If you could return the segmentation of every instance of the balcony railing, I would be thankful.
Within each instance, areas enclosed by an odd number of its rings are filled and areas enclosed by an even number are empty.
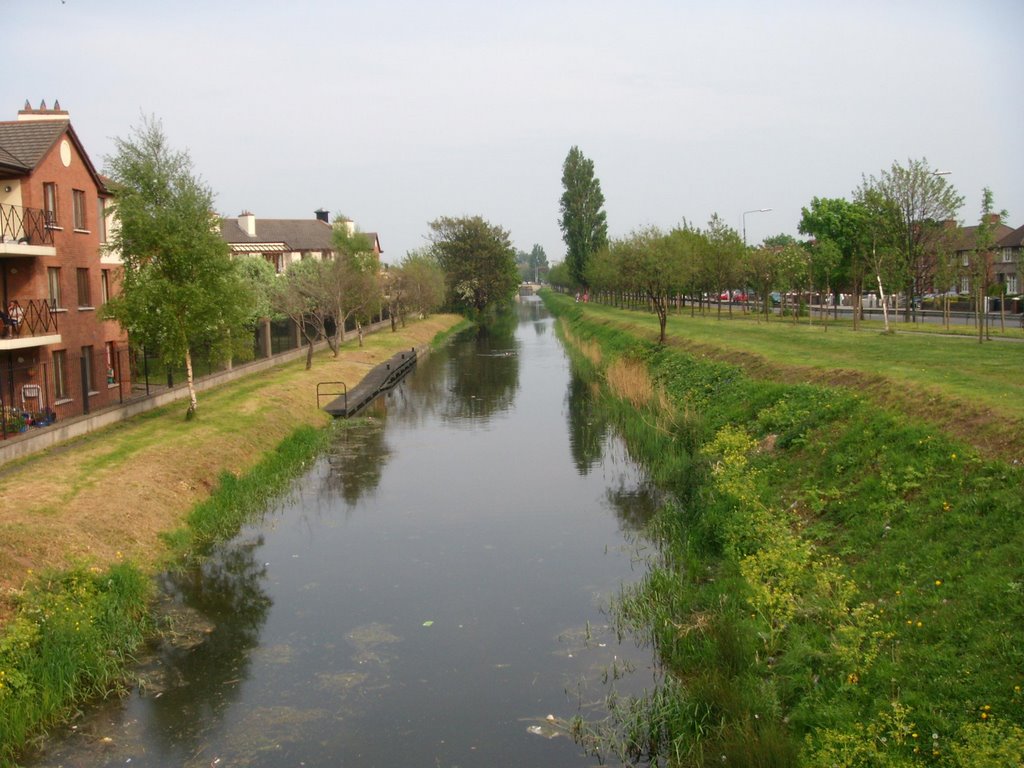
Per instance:
[[[57,322],[57,314],[47,299],[12,299],[5,308],[0,306],[0,319],[2,319],[2,330],[0,330],[0,339],[11,339],[55,335],[59,333]]]
[[[0,204],[0,242],[17,242],[30,245],[53,245],[53,231],[48,227],[49,219],[49,212],[40,209],[4,204]]]

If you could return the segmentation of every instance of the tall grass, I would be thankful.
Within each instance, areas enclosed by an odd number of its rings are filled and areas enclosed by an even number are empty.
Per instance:
[[[208,498],[196,505],[187,518],[185,526],[163,535],[175,560],[185,560],[205,553],[211,544],[228,539],[256,514],[265,510],[269,502],[278,497],[286,490],[297,475],[310,465],[329,439],[330,430],[320,430],[309,427],[301,427],[270,452],[244,476],[238,477],[229,472],[222,472],[217,486]]]
[[[61,718],[70,706],[89,697],[106,694],[120,679],[125,665],[151,626],[147,610],[152,581],[130,563],[119,563],[106,570],[81,567],[66,572],[39,574],[21,595],[17,614],[8,624],[0,643],[0,766],[13,765],[16,754],[32,734]]]
[[[988,766],[1024,764],[1024,523],[1019,514],[1024,478],[1021,467],[981,458],[967,446],[897,411],[888,411],[845,389],[752,380],[736,366],[639,340],[628,329],[554,298],[565,339],[601,347],[579,356],[578,372],[603,386],[606,407],[633,451],[674,498],[654,519],[648,534],[660,546],[643,581],[623,594],[615,609],[620,626],[650,639],[662,660],[664,682],[643,698],[613,701],[610,721],[577,728],[582,741],[596,751],[668,765]],[[645,407],[622,397],[618,373],[624,363],[644,362],[655,390]]]

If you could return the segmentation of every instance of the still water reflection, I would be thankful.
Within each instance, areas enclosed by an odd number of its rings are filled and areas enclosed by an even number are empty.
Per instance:
[[[416,371],[380,403],[372,416],[345,426],[330,451],[264,519],[215,551],[200,570],[163,577],[166,601],[179,618],[180,637],[162,646],[142,669],[143,686],[78,722],[70,735],[50,745],[32,765],[233,766],[593,766],[559,725],[576,715],[601,718],[610,670],[635,669],[614,684],[621,693],[652,684],[651,652],[615,640],[603,609],[624,581],[635,580],[633,532],[654,503],[640,471],[590,402],[588,388],[576,380],[542,304],[524,301],[517,313],[499,326],[470,331],[421,362]]]

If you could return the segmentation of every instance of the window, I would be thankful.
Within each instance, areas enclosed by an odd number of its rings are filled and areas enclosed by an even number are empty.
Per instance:
[[[97,200],[97,219],[96,226],[99,236],[99,243],[107,243],[106,213],[105,206],[105,199],[100,196]]]
[[[79,230],[86,230],[85,192],[77,189],[73,191],[73,213],[74,229]]]
[[[95,378],[93,374],[94,359],[92,346],[82,346],[81,351],[83,362],[83,382],[86,392],[93,392],[95,389]]]
[[[1003,263],[1012,263],[1013,259],[1013,248],[1007,247],[1002,249],[1002,259]]]
[[[46,226],[51,227],[55,227],[59,226],[58,208],[57,201],[57,184],[50,182],[43,183],[44,211]]]
[[[101,269],[101,280],[100,284],[101,292],[101,304],[105,304],[110,300],[109,281],[109,269]]]
[[[67,374],[66,351],[61,350],[52,352],[54,372],[54,395],[56,400],[61,400],[68,399],[69,395]]]
[[[970,281],[968,277],[962,277],[960,284],[960,293],[965,294],[970,294]]]
[[[963,251],[961,256],[962,262],[961,260],[962,266],[970,266],[970,255],[969,251]]]
[[[77,268],[78,308],[92,307],[89,275],[89,268]]]
[[[61,291],[60,270],[61,271],[59,267],[48,267],[47,270],[49,294],[49,298],[51,309],[58,309],[63,307]]]
[[[1006,293],[1011,295],[1019,292],[1018,285],[1018,275],[1008,275],[1006,279]]]

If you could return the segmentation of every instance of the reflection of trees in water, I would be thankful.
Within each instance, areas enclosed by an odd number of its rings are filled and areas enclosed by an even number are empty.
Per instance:
[[[515,330],[518,324],[518,314],[506,313],[486,325],[481,325],[466,337],[460,336],[450,349],[447,389],[449,397],[444,405],[443,416],[450,419],[485,419],[512,406],[519,383],[518,343],[515,338]]]
[[[608,432],[608,420],[599,407],[591,391],[591,385],[574,373],[570,377],[567,395],[569,431],[571,451],[578,473],[584,476],[601,461],[603,448]]]
[[[340,424],[330,447],[327,459],[330,469],[323,480],[326,488],[336,494],[340,494],[349,505],[355,505],[363,495],[376,489],[390,453],[385,440],[385,422],[378,418],[362,418],[357,420]]]
[[[514,337],[519,314],[507,313],[487,324],[478,326],[460,333],[443,349],[429,355],[417,364],[417,371],[389,394],[386,401],[387,417],[398,419],[403,423],[416,424],[438,414],[445,419],[481,419],[510,408],[519,385],[518,343]]]
[[[609,488],[606,493],[609,503],[613,508],[623,530],[634,531],[642,531],[662,503],[663,494],[646,480],[637,487],[635,481],[628,482],[620,481],[618,488]]]
[[[169,751],[193,752],[239,693],[239,682],[247,676],[250,650],[256,646],[272,602],[263,589],[266,567],[254,557],[264,541],[262,535],[246,540],[236,540],[217,546],[198,567],[161,576],[161,588],[171,601],[195,611],[213,624],[211,630],[194,638],[200,644],[164,645],[160,659],[167,687],[161,696],[146,699],[152,711],[152,718],[143,719],[154,726],[153,739],[164,743]]]
[[[388,419],[394,419],[401,423],[413,426],[425,423],[428,419],[441,410],[448,397],[446,377],[437,370],[446,366],[448,350],[445,348],[431,353],[417,362],[416,370],[399,385],[388,393],[384,399],[384,405]]]
[[[542,335],[547,332],[549,323],[541,322],[547,320],[550,316],[543,302],[536,298],[528,297],[523,297],[517,304],[518,309],[517,314],[520,322],[532,322],[535,330],[538,336]]]

